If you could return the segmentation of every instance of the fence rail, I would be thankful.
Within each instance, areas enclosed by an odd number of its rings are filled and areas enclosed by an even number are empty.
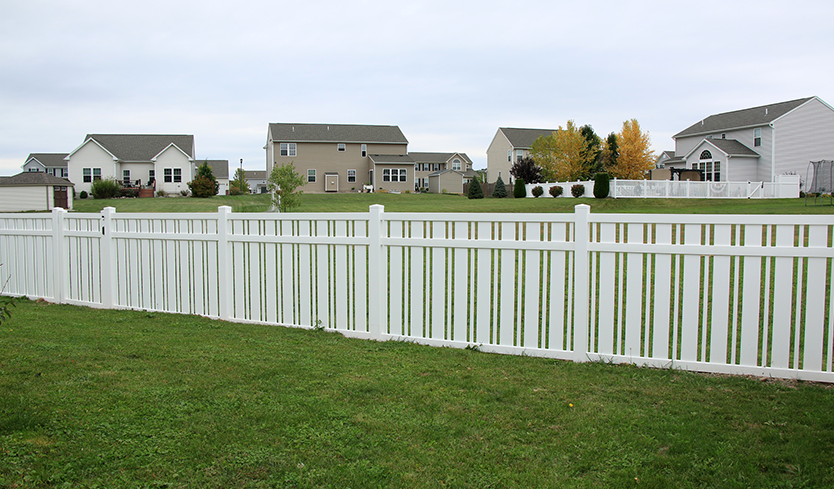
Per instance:
[[[732,182],[657,180],[631,180],[611,179],[609,196],[613,198],[701,198],[746,199],[798,198],[800,194],[800,181],[797,175],[779,175],[776,182]],[[593,196],[594,180],[588,181],[526,184],[527,196],[532,197],[532,189],[540,185],[544,191],[543,197],[550,197],[549,188],[559,185],[563,189],[561,197],[572,198],[571,187],[577,184],[583,185],[585,189],[584,197]]]
[[[0,214],[0,280],[8,284],[5,293],[93,307],[137,309],[201,315],[233,321],[305,327],[321,326],[353,336],[378,339],[401,339],[446,346],[480,345],[483,350],[586,361],[600,360],[675,367],[701,371],[770,376],[834,382],[834,321],[832,292],[834,220],[831,216],[738,216],[591,214],[588,205],[566,214],[439,214],[385,213],[382,206],[372,206],[369,213],[233,214],[227,206],[212,214],[118,214],[110,207],[97,214],[76,214],[57,209],[50,214]]]

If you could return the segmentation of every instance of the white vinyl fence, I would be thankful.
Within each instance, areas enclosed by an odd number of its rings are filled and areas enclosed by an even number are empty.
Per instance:
[[[723,182],[701,181],[647,180],[631,180],[611,179],[609,197],[614,198],[701,198],[746,199],[800,198],[800,181],[797,175],[779,175],[776,182]],[[577,183],[585,187],[585,197],[593,197],[594,181],[589,181],[531,184],[526,184],[527,196],[532,197],[532,189],[540,185],[544,191],[542,198],[550,197],[549,188],[559,185],[563,190],[561,197],[572,198],[571,187]]]
[[[62,303],[203,315],[233,321],[306,327],[321,326],[357,337],[406,340],[458,348],[478,344],[483,350],[585,361],[612,361],[696,370],[834,382],[834,321],[831,279],[834,233],[833,216],[675,215],[591,214],[589,206],[579,205],[573,214],[465,214],[385,213],[382,206],[372,206],[369,213],[233,214],[227,206],[209,214],[117,214],[111,207],[98,214],[77,214],[55,209],[51,214],[0,214],[0,281],[8,281],[6,293]]]

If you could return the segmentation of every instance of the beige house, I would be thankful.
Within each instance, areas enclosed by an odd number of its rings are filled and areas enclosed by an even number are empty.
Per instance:
[[[44,172],[57,177],[64,178],[68,178],[67,163],[65,159],[68,155],[67,153],[31,153],[26,160],[23,166],[23,172]]]
[[[538,137],[551,135],[555,130],[549,129],[505,128],[499,128],[487,150],[487,182],[495,183],[500,175],[505,184],[512,184],[510,170],[514,162],[529,156],[532,144]]]
[[[415,169],[415,190],[430,190],[429,180],[431,175],[436,173],[453,170],[459,172],[465,173],[470,180],[474,174],[472,167],[472,160],[464,153],[456,153],[413,152],[408,154],[414,159]]]
[[[372,185],[375,190],[414,190],[414,162],[408,156],[407,148],[408,142],[398,126],[315,124],[269,123],[266,149],[266,175],[270,174],[275,165],[293,164],[297,172],[303,176],[307,182],[301,190],[311,193],[360,191],[365,184]]]

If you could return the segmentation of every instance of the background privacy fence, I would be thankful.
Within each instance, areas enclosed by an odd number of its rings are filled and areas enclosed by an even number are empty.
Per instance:
[[[579,204],[573,214],[461,214],[385,213],[382,206],[371,206],[369,213],[234,214],[225,206],[215,214],[118,214],[110,207],[97,214],[76,214],[57,209],[50,214],[0,214],[0,279],[7,284],[5,293],[61,303],[203,315],[233,321],[308,327],[321,326],[351,336],[378,339],[401,339],[434,345],[461,347],[477,344],[482,350],[584,361],[624,362],[705,371],[793,378],[834,382],[834,315],[832,311],[832,268],[834,220],[831,216],[736,216],[591,214],[588,206]]]
[[[800,197],[800,179],[798,175],[777,175],[775,182],[745,182],[669,180],[625,180],[613,178],[609,182],[610,190],[609,196],[613,198],[690,198],[751,199],[796,198]],[[560,198],[572,198],[571,187],[577,183],[585,187],[585,197],[593,197],[594,181],[589,181],[531,184],[526,184],[527,196],[532,197],[532,189],[537,186],[542,186],[544,193],[542,197],[550,198],[549,189],[555,185],[564,188]]]

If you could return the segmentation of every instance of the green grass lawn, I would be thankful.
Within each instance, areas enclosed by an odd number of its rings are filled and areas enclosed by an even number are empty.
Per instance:
[[[587,198],[491,199],[470,200],[463,196],[451,194],[373,194],[341,193],[337,194],[303,194],[300,212],[367,212],[370,205],[382,204],[388,212],[472,212],[497,213],[509,212],[528,213],[573,213],[575,205],[582,203],[591,205],[592,212],[635,213],[722,214],[821,214],[834,215],[834,206],[805,206],[805,199],[762,199],[758,200],[720,199],[600,199]],[[232,207],[234,212],[263,212],[269,209],[269,195],[219,196],[206,199],[190,198],[114,199],[110,200],[78,199],[73,202],[77,212],[99,212],[103,207],[112,206],[119,212],[215,212],[218,206],[227,205]]]
[[[575,487],[719,488],[834,487],[834,389],[826,385],[695,374],[683,372],[500,355],[395,342],[383,343],[345,338],[334,333],[220,322],[198,317],[144,312],[99,310],[22,300],[0,330],[0,487],[220,487],[392,487],[396,488]]]

